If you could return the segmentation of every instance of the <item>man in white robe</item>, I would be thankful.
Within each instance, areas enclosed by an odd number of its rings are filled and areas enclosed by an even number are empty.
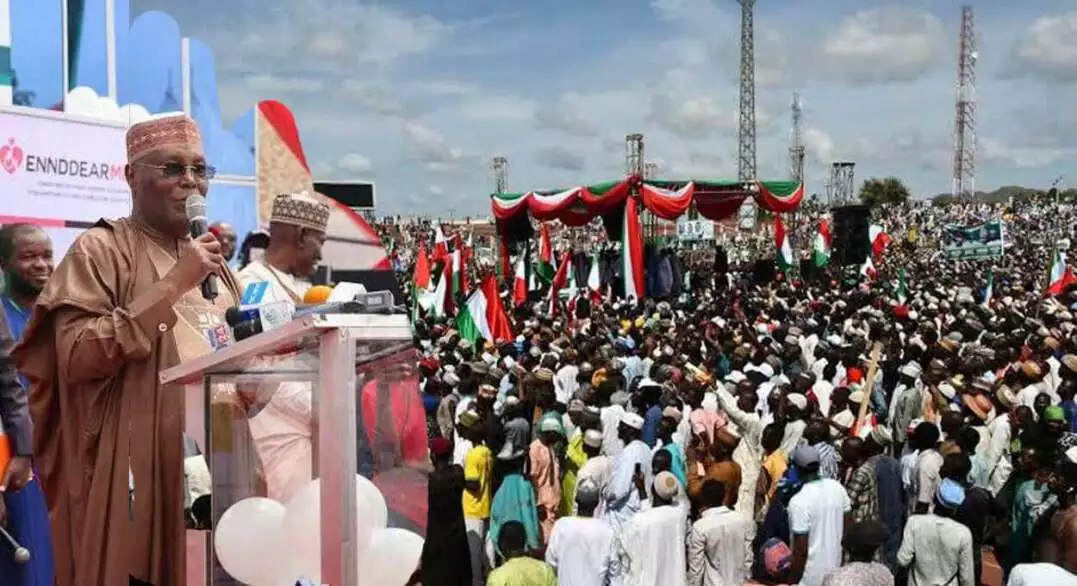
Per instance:
[[[641,510],[643,500],[636,485],[637,470],[644,479],[650,477],[651,463],[651,450],[641,439],[644,418],[634,413],[626,413],[622,418],[618,428],[620,438],[626,444],[624,449],[614,460],[609,480],[603,492],[606,519],[616,531],[627,521]]]
[[[283,301],[300,304],[310,286],[306,279],[310,277],[321,257],[330,210],[327,204],[304,194],[278,196],[274,201],[270,223],[271,240],[263,259],[251,262],[238,274],[242,287],[265,283],[265,291],[260,303]],[[252,436],[264,466],[269,497],[283,502],[313,478],[312,425],[312,400],[310,383],[290,382],[277,385],[270,399],[259,412],[251,414],[250,427]]]
[[[676,496],[680,484],[670,472],[660,472],[654,479],[651,497],[653,507],[637,514],[625,523],[621,532],[616,535],[616,557],[613,583],[637,586],[686,586],[686,563],[685,552],[688,527],[687,520],[680,509],[671,503]]]
[[[576,488],[577,515],[558,519],[554,526],[545,554],[546,562],[556,570],[559,586],[587,586],[607,584],[610,577],[614,539],[613,529],[606,523],[594,517],[601,498],[601,488],[590,479],[578,481]]]

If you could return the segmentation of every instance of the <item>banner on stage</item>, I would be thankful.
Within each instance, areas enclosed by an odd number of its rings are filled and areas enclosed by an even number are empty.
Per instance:
[[[714,241],[714,225],[712,221],[708,220],[681,220],[677,222],[677,232],[678,240],[682,242],[707,241]]]
[[[948,258],[955,260],[975,260],[997,258],[1003,255],[1005,246],[1004,237],[1004,223],[999,220],[994,220],[982,224],[964,227],[952,224],[945,226],[941,235],[941,242],[942,248]]]
[[[28,112],[0,108],[0,223],[23,221],[42,225],[53,239],[56,258],[62,256],[75,236],[98,219],[124,217],[130,213],[131,196],[124,174],[126,160],[125,129],[116,124],[80,120],[52,111]]]

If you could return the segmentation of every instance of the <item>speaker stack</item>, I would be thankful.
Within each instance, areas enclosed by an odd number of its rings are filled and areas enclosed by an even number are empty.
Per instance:
[[[849,205],[832,209],[832,237],[831,264],[837,266],[862,265],[870,253],[871,244],[869,239],[870,209],[867,205]]]

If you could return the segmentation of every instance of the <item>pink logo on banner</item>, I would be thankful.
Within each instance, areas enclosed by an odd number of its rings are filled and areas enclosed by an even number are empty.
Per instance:
[[[9,138],[8,143],[0,148],[0,165],[10,174],[14,174],[22,164],[24,157],[24,151],[15,142],[15,138]]]

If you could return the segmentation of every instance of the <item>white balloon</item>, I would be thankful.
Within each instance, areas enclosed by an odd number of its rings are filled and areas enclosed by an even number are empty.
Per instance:
[[[97,99],[95,116],[99,119],[113,121],[119,121],[119,108],[115,101],[105,95]]]
[[[370,585],[389,586],[404,586],[419,566],[424,541],[422,537],[408,530],[397,528],[384,528],[374,532],[367,547],[359,552],[359,567],[360,583],[364,586]]]
[[[134,124],[148,120],[151,116],[147,109],[139,104],[128,104],[119,108],[119,117],[120,121],[124,122],[128,127]]]
[[[284,523],[285,531],[289,538],[296,570],[300,576],[316,583],[321,583],[320,479],[315,479],[297,491],[287,503]],[[385,528],[387,523],[388,513],[384,497],[372,482],[361,475],[356,475],[357,509],[357,532],[356,541],[359,552],[366,548],[374,531]]]
[[[214,534],[214,548],[222,567],[237,581],[254,586],[279,586],[283,584],[294,584],[295,580],[290,551],[284,530],[285,507],[278,502],[270,499],[255,497],[241,500],[228,508],[216,524]]]
[[[64,99],[64,111],[70,113],[85,116],[95,116],[98,109],[98,97],[96,92],[92,88],[85,86],[80,86],[71,90]]]

